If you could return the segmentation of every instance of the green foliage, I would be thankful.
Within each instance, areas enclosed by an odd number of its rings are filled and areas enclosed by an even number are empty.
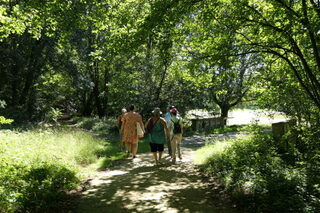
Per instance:
[[[0,125],[3,124],[10,124],[14,121],[11,119],[6,119],[5,117],[1,116],[0,117]]]
[[[55,208],[58,202],[62,202],[66,192],[76,187],[81,179],[93,174],[100,167],[98,159],[105,157],[101,153],[109,146],[118,146],[118,144],[107,144],[102,140],[80,130],[49,128],[43,128],[19,132],[9,130],[0,132],[0,139],[2,142],[0,146],[1,155],[0,160],[0,169],[1,173],[0,180],[0,199],[1,206],[5,212],[28,211],[35,210],[39,212],[46,212]],[[115,153],[108,153],[111,155]]]
[[[58,118],[62,115],[62,112],[58,109],[57,109],[50,107],[52,108],[48,111],[47,112],[45,116],[45,121],[50,122],[57,122]]]
[[[252,135],[238,139],[234,139],[227,144],[219,143],[201,149],[197,152],[200,157],[198,162],[207,174],[211,175],[218,178],[218,180],[239,204],[243,208],[249,211],[256,212],[307,212],[319,210],[319,202],[318,189],[315,182],[310,183],[310,177],[314,181],[319,177],[316,171],[308,169],[309,161],[302,161],[298,158],[290,158],[296,161],[294,164],[287,162],[287,156],[277,152],[276,143],[270,135],[257,132]],[[313,179],[316,175],[317,178]]]
[[[65,128],[48,128],[43,127],[19,132],[17,131],[4,130],[0,132],[0,150],[1,154],[0,161],[0,170],[1,174],[0,179],[0,210],[6,212],[28,211],[45,212],[52,212],[59,211],[59,202],[63,203],[66,198],[66,192],[77,187],[81,179],[93,175],[98,171],[112,165],[114,160],[121,159],[126,157],[125,153],[118,152],[119,148],[118,140],[107,142],[81,130]],[[139,144],[139,152],[144,152],[149,151],[149,144],[142,140]]]
[[[0,126],[4,124],[10,124],[15,120],[11,119],[8,119],[3,116],[0,116]],[[6,102],[2,100],[0,100],[0,109],[3,108],[5,108],[6,104]]]
[[[6,212],[29,211],[37,211],[35,212],[53,210],[58,202],[62,199],[66,197],[66,191],[73,189],[78,185],[79,181],[74,171],[70,171],[62,165],[55,164],[41,163],[35,166],[24,166],[21,164],[17,163],[1,158],[0,167],[1,174],[0,181],[0,200],[1,206],[0,210]]]
[[[79,180],[76,176],[75,172],[68,169],[61,165],[44,163],[44,164],[37,167],[31,168],[23,178],[23,179],[27,184],[25,187],[24,198],[20,201],[24,211],[34,211],[38,212],[43,211],[48,211],[54,209],[59,201],[61,201],[66,198],[66,192],[70,190],[75,188],[78,184]]]
[[[12,162],[12,160],[0,158],[0,170],[1,174],[0,179],[0,212],[15,212],[23,207],[22,203],[19,201],[23,199],[25,187],[27,184],[23,178],[27,171],[26,167]]]
[[[314,1],[298,2],[277,1],[259,2],[242,0],[232,1],[206,1],[139,0],[127,1],[59,1],[41,3],[37,1],[4,1],[0,8],[1,25],[0,30],[0,99],[6,100],[8,113],[3,115],[16,121],[45,119],[56,120],[53,108],[64,113],[77,113],[86,116],[96,115],[101,118],[107,115],[115,115],[123,107],[135,103],[142,115],[147,115],[153,107],[158,106],[164,109],[168,105],[176,105],[182,112],[195,108],[211,108],[214,102],[219,103],[225,117],[229,109],[243,100],[259,98],[260,106],[276,109],[313,124],[319,122],[319,73],[319,55],[316,50],[319,42],[317,38],[319,17]],[[254,84],[254,90],[249,93]]]
[[[88,130],[93,131],[91,132],[97,133],[101,135],[104,135],[109,134],[114,135],[118,133],[118,130],[116,126],[115,127],[116,118],[108,118],[100,119],[96,117],[74,117],[72,119],[78,127]]]

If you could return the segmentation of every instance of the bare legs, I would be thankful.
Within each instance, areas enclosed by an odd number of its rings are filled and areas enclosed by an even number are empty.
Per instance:
[[[130,154],[131,152],[131,143],[127,142],[126,143],[126,150],[127,154]]]
[[[138,148],[138,143],[134,143],[136,144],[131,144],[131,151],[133,158],[135,158]]]
[[[135,158],[138,148],[138,143],[133,144],[129,142],[126,142],[126,147],[127,153],[133,154],[132,155],[132,157]]]
[[[158,159],[160,163],[162,156],[163,152],[159,152],[159,159]]]
[[[161,164],[161,160],[163,152],[159,152],[159,155],[158,152],[152,152],[154,160],[155,160],[155,164],[157,165]]]
[[[157,152],[152,152],[155,162],[156,165],[160,164],[159,163],[157,157]]]

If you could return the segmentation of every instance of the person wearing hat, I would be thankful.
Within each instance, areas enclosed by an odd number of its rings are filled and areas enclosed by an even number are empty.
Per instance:
[[[141,127],[143,132],[145,131],[144,128],[141,115],[134,111],[136,110],[135,105],[131,105],[129,108],[129,112],[126,113],[123,117],[122,122],[123,122],[121,127],[122,139],[126,142],[126,146],[127,154],[131,154],[133,159],[137,156],[136,155],[138,148],[138,139],[139,137],[137,133],[137,122]]]
[[[121,111],[121,113],[118,117],[116,121],[116,127],[118,128],[120,137],[119,144],[119,151],[122,152],[123,150],[123,143],[124,143],[121,133],[122,121],[123,117],[127,112],[127,111],[124,107]]]
[[[167,138],[169,135],[169,130],[166,123],[165,119],[161,117],[162,111],[161,113],[160,108],[155,108],[152,112],[153,116],[146,122],[145,127],[149,134],[150,147],[155,161],[156,166],[157,165],[161,164],[161,160],[164,148],[164,144],[167,142]]]
[[[182,159],[180,148],[181,143],[182,139],[183,129],[183,123],[182,119],[178,114],[178,110],[175,108],[174,108],[170,110],[171,115],[172,115],[170,120],[168,124],[168,127],[170,131],[170,140],[172,152],[172,162],[175,163],[176,161],[176,152],[178,153],[178,157],[181,161]]]

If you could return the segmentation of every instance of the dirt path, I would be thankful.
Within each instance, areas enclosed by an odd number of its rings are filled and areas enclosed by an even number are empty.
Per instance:
[[[195,150],[207,143],[223,140],[230,137],[236,137],[235,133],[229,133],[225,134],[216,134],[204,136],[196,136],[184,138],[183,142],[182,151],[183,160],[173,164],[169,161],[169,158],[165,158],[164,165],[158,166],[154,166],[151,153],[139,154],[137,158],[133,160],[125,160],[117,161],[115,166],[101,173],[90,182],[91,187],[80,195],[76,212],[85,213],[107,213],[130,212],[141,212],[190,213],[214,212],[225,213],[232,213],[239,212],[236,207],[231,204],[224,197],[213,181],[203,181],[203,178],[193,163],[193,157]],[[268,124],[285,120],[283,116],[266,111],[236,110],[231,112],[228,121],[228,125],[239,124],[249,124],[253,122],[261,124]],[[277,115],[275,117],[269,115]]]
[[[171,163],[168,157],[164,157],[164,165],[158,166],[154,166],[151,153],[139,154],[136,159],[119,161],[115,166],[106,171],[100,173],[99,176],[92,180],[90,189],[81,194],[79,204],[76,212],[97,213],[137,212],[166,212],[170,213],[183,212],[183,213],[206,212],[214,213],[215,212],[228,213],[237,212],[236,209],[225,200],[217,199],[221,196],[213,189],[215,186],[203,181],[201,175],[192,162],[194,151],[205,144],[208,140],[207,139],[212,137],[221,139],[235,136],[230,132],[228,135],[218,135],[200,136],[185,138],[183,142],[182,152],[183,160],[179,161],[175,164]]]

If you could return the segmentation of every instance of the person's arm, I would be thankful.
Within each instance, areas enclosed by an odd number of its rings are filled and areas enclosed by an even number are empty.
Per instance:
[[[183,121],[181,117],[179,122],[181,127],[181,134],[183,134]]]
[[[126,121],[125,116],[122,116],[121,120],[122,122],[120,133],[122,135],[123,135],[124,125],[125,127]]]
[[[119,116],[118,117],[116,121],[116,126],[119,130],[119,125],[121,117],[121,115]]]
[[[150,117],[147,122],[146,121],[144,128],[145,126],[145,130],[146,129],[151,119]]]
[[[171,136],[170,135],[169,129],[168,129],[166,120],[162,118],[161,117],[161,121],[164,127],[165,131],[167,137]]]
[[[169,138],[172,139],[171,136],[172,138],[171,132],[172,134],[172,129],[173,127],[171,119],[167,122],[167,125],[169,133]]]
[[[145,132],[145,127],[142,121],[142,117],[143,116],[139,115],[139,122],[143,132]]]

